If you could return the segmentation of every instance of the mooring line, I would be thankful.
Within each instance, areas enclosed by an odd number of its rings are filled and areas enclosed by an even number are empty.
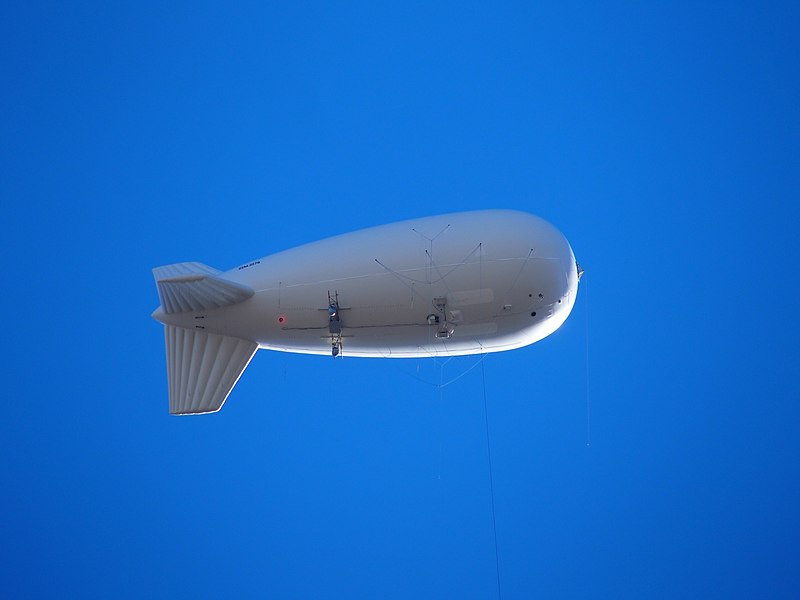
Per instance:
[[[585,350],[586,400],[586,444],[589,448],[591,439],[590,420],[590,401],[589,378],[589,303],[588,280],[584,282],[585,289],[584,293],[585,315]]]
[[[486,392],[485,370],[484,363],[481,362],[483,389],[484,410],[486,431],[486,436],[487,452],[490,480],[491,504],[494,541],[497,587],[498,599],[501,600],[501,592],[499,563],[499,556],[497,538],[496,516],[495,509],[493,478],[493,472],[490,445],[489,425]]]

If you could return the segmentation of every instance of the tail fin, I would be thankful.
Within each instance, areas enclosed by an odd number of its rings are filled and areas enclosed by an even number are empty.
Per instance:
[[[168,370],[169,402],[170,413],[177,415],[210,413],[219,410],[249,363],[257,349],[257,344],[242,339],[173,326],[165,324],[165,338]]]
[[[169,394],[169,409],[172,414],[199,414],[218,411],[225,401],[257,349],[257,344],[243,339],[181,327],[165,322],[165,333]],[[253,295],[254,291],[248,287],[219,277],[220,271],[197,262],[187,262],[155,268],[154,273],[162,308],[153,315],[164,323],[157,313],[168,315],[181,312],[210,310],[242,302]]]
[[[167,314],[188,311],[208,310],[243,302],[255,293],[251,288],[219,277],[220,271],[196,262],[188,262],[158,267],[153,270],[163,311]]]

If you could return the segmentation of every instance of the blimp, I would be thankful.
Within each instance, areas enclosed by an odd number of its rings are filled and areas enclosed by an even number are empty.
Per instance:
[[[408,358],[468,355],[512,350],[537,342],[557,330],[566,320],[574,305],[582,271],[565,236],[550,223],[529,213],[512,210],[478,210],[414,219],[365,229],[317,241],[245,263],[223,272],[198,262],[182,262],[152,269],[161,305],[151,315],[164,325],[166,352],[169,410],[175,416],[218,412],[258,349],[339,357]]]

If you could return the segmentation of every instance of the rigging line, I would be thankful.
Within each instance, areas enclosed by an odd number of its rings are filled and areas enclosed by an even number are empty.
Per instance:
[[[433,281],[420,280],[403,274],[396,270],[392,269],[380,261],[379,259],[375,258],[375,262],[388,272],[401,280],[406,280],[411,282],[429,285],[437,283],[449,276],[458,269],[464,266],[472,255],[482,246],[479,243],[475,248],[464,257],[460,262],[449,265],[443,265],[451,268],[443,276],[440,272],[438,266],[434,263],[430,254],[426,249],[425,254],[430,260],[430,266],[426,265],[426,269],[432,267],[436,269],[440,277]],[[414,271],[417,269],[404,269]],[[414,290],[407,284],[408,288]]]
[[[524,260],[513,281],[509,289],[506,293],[509,294],[513,291],[521,274],[525,267],[528,263],[535,249],[531,248],[528,255]]]
[[[482,242],[479,242],[478,246],[479,252],[479,289],[482,290],[483,288],[482,279],[483,251],[482,246]]]
[[[444,368],[444,366],[445,366],[455,358],[457,358],[454,356],[450,356],[442,363],[441,367]]]
[[[449,223],[432,238],[430,238],[426,236],[413,227],[412,230],[413,231],[430,242],[432,242],[448,229],[449,229],[451,225]]]
[[[457,375],[442,383],[440,378],[440,382],[431,381],[425,378],[406,371],[399,366],[395,366],[400,373],[425,385],[435,388],[445,388],[457,381],[473,370],[482,363],[487,354],[485,353],[476,361]],[[441,363],[441,358],[434,354],[429,354],[436,364],[433,369],[439,368],[443,369],[448,363],[456,357],[450,357],[445,361]],[[419,369],[417,366],[417,373],[419,373]]]
[[[479,244],[458,263],[457,263],[448,271],[443,276],[438,266],[430,253],[429,255],[426,249],[426,253],[428,256],[430,264],[436,271],[440,278],[429,283],[437,283],[444,280],[458,269],[465,265],[475,252],[481,249],[482,244],[480,242]],[[447,287],[449,292],[449,288],[445,281],[445,287]]]
[[[448,293],[450,292],[449,287],[444,279],[453,272],[457,267],[455,267],[449,271],[446,275],[443,275],[436,264],[433,259],[432,254],[429,254],[428,250],[425,250],[425,254],[427,255],[429,265],[435,270],[439,277],[436,281],[430,281],[431,285],[433,283],[443,282]]]
[[[385,265],[379,260],[375,257],[374,261],[378,264],[390,274],[392,275],[412,292],[412,298],[414,293],[419,293],[414,289],[413,284],[409,285],[404,279],[408,279],[412,281],[412,282],[417,281],[407,277],[402,276],[398,273]],[[423,301],[426,298],[420,294],[420,297]],[[421,283],[426,283],[424,282],[418,282]]]
[[[438,281],[442,281],[447,277],[466,264],[469,259],[478,251],[482,249],[482,242],[475,246],[461,261],[452,266],[452,268],[443,276],[439,270],[439,266],[434,261],[432,255],[429,256],[431,264],[436,270],[440,277],[439,279],[431,283],[437,283]],[[479,257],[482,263],[482,256],[480,253]]]
[[[487,455],[489,470],[493,530],[494,536],[495,563],[497,583],[498,599],[501,600],[501,592],[498,548],[494,493],[492,461],[491,457],[489,428],[488,413],[486,393],[486,389],[485,370],[484,363],[481,361],[483,395],[486,432]]]
[[[430,284],[430,269],[432,261],[433,248],[434,242],[440,235],[450,228],[450,224],[447,224],[444,228],[437,233],[433,238],[431,238],[423,234],[414,228],[412,228],[412,232],[413,231],[428,241],[430,249],[430,254],[428,254],[429,262],[425,264],[426,283]]]
[[[468,368],[460,374],[446,382],[447,383],[440,384],[440,387],[446,387],[457,381],[463,377],[470,372],[480,364],[481,364],[487,355],[488,354],[483,354],[481,358]]]
[[[585,311],[585,342],[586,340],[585,357],[586,391],[586,444],[589,448],[591,439],[590,420],[590,404],[589,381],[589,304],[588,281],[586,279],[584,297]]]

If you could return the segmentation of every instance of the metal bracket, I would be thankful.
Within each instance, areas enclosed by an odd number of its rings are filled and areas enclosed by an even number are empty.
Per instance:
[[[438,315],[432,314],[428,316],[427,320],[430,325],[438,324],[440,325],[435,334],[436,339],[449,339],[452,335],[453,329],[448,322],[448,315],[446,309],[447,300],[446,297],[435,297],[433,300],[433,307],[442,314],[441,320]]]
[[[329,329],[331,344],[331,352],[333,357],[340,355],[343,346],[342,339],[342,324],[340,318],[340,309],[338,297],[338,291],[335,291],[333,297],[328,290],[328,306],[327,310],[329,318]]]

